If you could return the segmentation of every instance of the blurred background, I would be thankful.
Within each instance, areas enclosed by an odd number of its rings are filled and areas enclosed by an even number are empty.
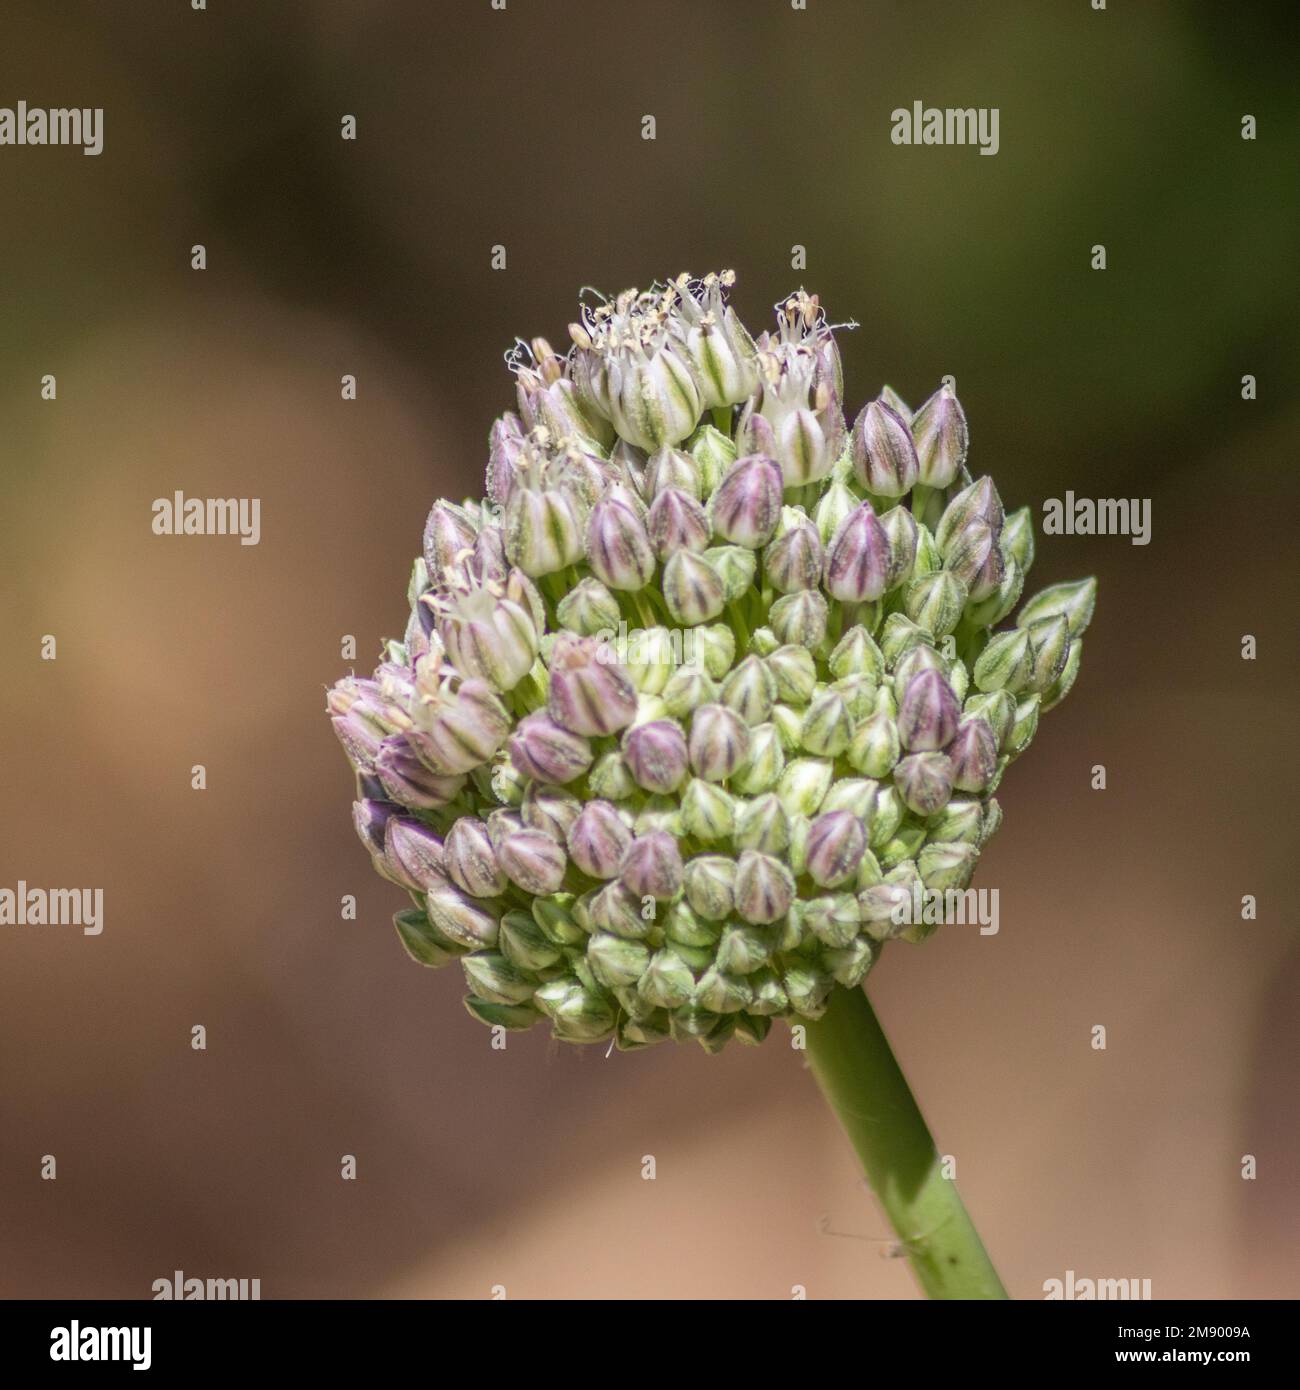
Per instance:
[[[1008,507],[1076,494],[1152,499],[1153,540],[1041,538],[1036,585],[1095,572],[1102,586],[1082,679],[999,793],[1007,817],[977,880],[1001,890],[1000,934],[956,930],[887,952],[869,990],[1009,1289],[1034,1299],[1052,1277],[1150,1278],[1156,1297],[1300,1296],[1300,964],[1294,903],[1295,660],[1300,109],[1293,5],[925,3],[535,0],[381,3],[59,5],[9,0],[0,104],[105,107],[105,151],[0,147],[0,524],[6,678],[0,686],[0,885],[102,886],[106,930],[0,927],[0,1295],[147,1297],[162,1276],[259,1277],[264,1296],[599,1297],[914,1297],[905,1260],[881,1258],[889,1231],[783,1028],[763,1048],[617,1055],[512,1034],[503,1053],[460,1006],[460,974],[418,969],[389,925],[403,895],[374,876],[349,824],[350,775],[323,714],[350,633],[361,670],[406,621],[405,584],[430,502],[480,490],[489,423],[514,400],[502,354],[517,334],[563,341],[581,285],[614,290],[684,270],[737,269],[736,305],[756,330],[801,282],[840,320],[850,412],[888,381],[915,405],[951,372],[971,421],[973,471],[993,473]],[[152,499],[185,495],[261,497],[261,544],[152,535]],[[1001,151],[891,145],[890,111],[913,103],[1000,108]]]

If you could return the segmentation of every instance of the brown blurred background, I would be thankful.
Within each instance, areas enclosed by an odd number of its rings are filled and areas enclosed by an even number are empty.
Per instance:
[[[888,1230],[782,1028],[762,1048],[611,1055],[513,1035],[504,1054],[460,1007],[460,976],[413,966],[388,923],[402,896],[373,876],[349,824],[350,777],[322,712],[345,633],[357,636],[359,669],[405,623],[404,583],[430,501],[479,489],[490,419],[514,401],[501,354],[516,334],[562,338],[578,291],[733,265],[748,322],[801,282],[859,330],[842,337],[851,412],[887,380],[915,403],[953,372],[972,425],[972,468],[993,472],[1008,506],[1076,493],[1153,499],[1153,540],[1042,538],[1037,585],[1095,571],[1102,592],[1081,681],[1003,787],[1006,820],[978,880],[1001,891],[1000,935],[957,930],[887,952],[869,990],[1010,1289],[1032,1299],[1050,1277],[1151,1278],[1156,1296],[1300,1296],[1300,965],[1293,900],[1297,572],[1297,44],[1292,5],[1017,3],[938,4],[543,0],[383,3],[60,5],[10,0],[0,64],[0,104],[104,106],[105,152],[0,147],[0,397],[4,652],[0,885],[102,886],[106,930],[0,927],[0,1295],[146,1297],[161,1276],[260,1277],[264,1296],[572,1296],[913,1297],[906,1261],[879,1258]],[[262,544],[153,536],[150,502],[175,492],[262,498]],[[1000,108],[1001,152],[892,146],[889,111],[914,102]]]

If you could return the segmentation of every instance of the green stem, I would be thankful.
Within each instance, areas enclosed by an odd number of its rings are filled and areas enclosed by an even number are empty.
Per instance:
[[[809,1057],[814,1075],[856,1150],[868,1180],[891,1223],[925,1293],[935,1299],[1004,1299],[1008,1296],[956,1191],[955,1183],[943,1175],[940,1155],[865,993],[836,986],[824,1017],[806,1025]]]

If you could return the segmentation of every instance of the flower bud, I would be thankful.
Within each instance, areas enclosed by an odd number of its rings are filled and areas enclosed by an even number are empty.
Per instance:
[[[717,968],[725,975],[747,977],[767,963],[771,957],[773,940],[771,929],[757,926],[730,925],[726,928],[717,944],[716,957]]]
[[[645,790],[666,794],[675,791],[686,778],[689,760],[686,741],[680,726],[670,720],[656,720],[632,728],[623,736],[622,747],[623,755],[636,783]]]
[[[564,784],[577,778],[591,766],[593,754],[587,739],[564,728],[547,714],[539,711],[525,717],[518,725],[508,744],[511,761],[519,773],[546,783]]]
[[[660,902],[670,900],[681,888],[683,880],[683,864],[676,839],[671,835],[661,831],[636,836],[625,852],[620,873],[621,882],[638,897],[651,897]]]
[[[1095,577],[1084,580],[1051,586],[1026,601],[1017,618],[1017,628],[1027,628],[1040,621],[1061,615],[1067,620],[1069,637],[1079,637],[1086,631],[1094,612],[1097,588]]]
[[[917,479],[919,466],[917,454],[908,425],[891,409],[881,401],[870,401],[859,414],[852,429],[851,448],[854,475],[868,491],[882,497],[899,497],[910,491]]]
[[[781,469],[773,459],[760,454],[753,454],[736,460],[710,499],[708,511],[714,532],[725,540],[753,549],[763,546],[774,533],[781,514],[783,483]]]
[[[452,826],[447,836],[444,853],[447,874],[463,891],[476,898],[492,898],[505,891],[507,880],[499,865],[486,825],[476,817],[461,817]]]
[[[995,634],[976,661],[973,672],[976,685],[981,691],[988,692],[1004,688],[1013,693],[1021,690],[1032,672],[1032,658],[1029,636],[1025,631],[1018,629],[1013,631]]]
[[[1068,620],[1064,614],[1043,618],[1021,628],[1030,635],[1031,667],[1027,685],[1030,690],[1040,693],[1050,688],[1065,669],[1070,642]]]
[[[948,672],[948,664],[934,647],[926,644],[918,644],[907,651],[895,664],[892,688],[895,700],[900,702],[908,686],[915,677],[926,671],[934,671],[946,677]]]
[[[971,521],[982,520],[989,526],[995,537],[1000,536],[1005,518],[1003,505],[991,478],[984,476],[958,492],[947,504],[935,532],[935,541],[942,555],[948,556],[953,543]]]
[[[438,582],[447,570],[455,568],[463,552],[473,550],[477,532],[464,508],[445,501],[438,501],[431,509],[424,528],[423,551],[428,574],[431,581]]]
[[[963,709],[966,716],[980,716],[988,723],[994,735],[996,744],[1000,748],[1009,736],[1015,719],[1016,703],[1015,696],[1002,688],[989,692],[981,692],[970,696],[965,702]]]
[[[668,487],[656,496],[650,508],[646,522],[647,532],[655,553],[663,561],[679,551],[699,552],[706,549],[710,540],[711,529],[707,514],[701,503],[685,491]]]
[[[609,933],[596,933],[587,944],[586,958],[597,981],[610,990],[635,985],[647,968],[650,960],[650,950],[644,943],[624,939]]]
[[[967,596],[966,586],[952,571],[944,569],[930,573],[912,581],[907,589],[904,604],[905,611],[916,623],[939,638],[954,631],[965,607]]]
[[[644,521],[631,507],[606,497],[593,507],[588,519],[585,542],[587,562],[595,575],[612,590],[635,591],[645,586],[655,574],[656,561]]]
[[[1017,704],[1015,720],[1010,734],[1002,750],[1004,754],[1013,757],[1018,756],[1031,742],[1037,730],[1041,708],[1041,695],[1031,694]]]
[[[803,716],[801,712],[787,705],[778,703],[773,708],[770,722],[776,728],[783,751],[795,754],[802,746]]]
[[[447,680],[426,690],[420,709],[421,726],[407,734],[408,742],[422,763],[432,771],[445,776],[462,774],[487,761],[506,739],[511,725],[510,717],[499,697],[485,681],[469,679],[458,683]]]
[[[697,709],[692,717],[689,745],[690,765],[696,776],[710,782],[726,781],[749,756],[751,742],[750,729],[735,711],[719,704],[707,704]]]
[[[756,796],[775,788],[785,768],[785,760],[779,732],[774,725],[767,723],[750,727],[750,742],[748,755],[730,779],[731,789],[741,795]]]
[[[945,747],[957,732],[961,712],[960,705],[945,677],[938,670],[926,670],[913,677],[906,687],[899,705],[898,728],[903,746],[914,752],[934,751]]]
[[[563,879],[567,861],[564,849],[544,831],[522,828],[507,835],[497,844],[496,857],[501,869],[510,881],[526,893],[544,897],[557,891]]]
[[[984,838],[984,805],[979,799],[954,797],[928,824],[927,836],[935,842],[981,844]]]
[[[861,857],[868,847],[866,835],[861,819],[846,810],[832,810],[818,815],[811,821],[806,846],[806,872],[821,887],[835,887],[845,883],[855,875]],[[857,927],[856,910],[853,915],[855,935]],[[846,941],[826,943],[846,945]]]
[[[1035,544],[1031,509],[1025,506],[1007,515],[1001,533],[1001,542],[1005,551],[1017,561],[1022,571],[1027,574],[1032,566],[1035,555]]]
[[[534,1004],[551,1018],[555,1037],[559,1040],[578,1043],[601,1041],[616,1027],[616,1016],[612,1005],[599,994],[573,979],[562,978],[550,981],[538,988],[534,995]]]
[[[810,817],[816,813],[828,791],[833,777],[833,762],[827,758],[798,758],[787,765],[779,781],[777,791],[785,808],[790,815],[802,814]]]
[[[700,497],[707,497],[715,490],[721,480],[736,461],[737,451],[735,444],[711,424],[705,424],[696,431],[689,442],[688,451],[700,470]]]
[[[743,850],[738,859],[734,892],[736,912],[744,921],[758,925],[774,922],[785,914],[794,898],[795,886],[793,878],[786,866],[772,856],[751,850]]]
[[[728,975],[715,966],[706,970],[697,984],[692,997],[695,1008],[717,1014],[727,1014],[736,1013],[745,1008],[752,999],[752,990],[742,977]]]
[[[910,510],[901,505],[888,509],[879,519],[889,541],[889,563],[886,589],[892,590],[914,575],[919,532],[919,528]]]
[[[735,825],[735,806],[732,796],[715,784],[697,777],[691,779],[681,797],[681,819],[684,832],[696,840],[705,843],[713,843],[731,838]]]
[[[816,590],[808,589],[783,596],[774,603],[769,614],[772,631],[779,642],[811,648],[819,647],[826,635],[828,615],[827,600]]]
[[[955,789],[971,792],[982,792],[992,780],[997,765],[997,743],[992,729],[984,718],[977,716],[965,716],[946,751],[952,766],[952,783]]]
[[[823,961],[831,970],[836,981],[847,988],[856,989],[861,983],[878,957],[879,946],[865,936],[857,936],[847,947],[824,950],[822,954]]]
[[[764,572],[768,580],[776,590],[784,594],[815,589],[820,581],[824,559],[823,546],[816,526],[802,513],[797,513],[798,520],[782,531],[766,549],[764,555]]]
[[[615,802],[623,801],[636,791],[636,783],[621,753],[616,750],[600,756],[593,765],[589,774],[587,784],[592,796]]]
[[[815,898],[805,903],[803,909],[803,927],[824,945],[833,949],[843,949],[849,946],[858,935],[861,925],[860,909],[854,896],[848,893]]]
[[[886,384],[878,395],[879,401],[893,411],[905,424],[911,425],[913,413],[896,391]]]
[[[725,920],[734,910],[735,861],[729,857],[718,855],[706,855],[693,858],[686,864],[684,871],[684,887],[686,899],[693,911],[706,920],[713,922]]]
[[[926,888],[935,891],[964,890],[969,883],[979,856],[979,849],[971,843],[945,843],[939,842],[926,845],[921,851],[917,861],[920,877]]]
[[[724,545],[711,548],[705,552],[705,557],[715,568],[722,578],[725,598],[728,603],[735,601],[752,587],[758,562],[753,551],[734,545]]]
[[[736,713],[752,727],[765,721],[769,716],[777,694],[776,680],[762,658],[751,655],[740,662],[722,684],[720,695],[721,702]]]
[[[788,644],[780,647],[765,659],[767,668],[774,678],[776,697],[782,701],[802,705],[810,699],[817,684],[816,666],[810,652],[797,644]]]
[[[731,271],[717,275],[708,275],[698,282],[691,282],[684,275],[674,282],[679,293],[672,326],[684,358],[690,365],[699,388],[701,403],[707,409],[724,408],[745,400],[758,387],[757,356],[755,344],[733,309],[724,303],[723,292],[735,279]]]
[[[845,521],[858,509],[860,502],[853,492],[837,479],[828,486],[813,511],[812,519],[818,530],[823,547],[827,546]]]
[[[489,498],[500,506],[505,504],[518,476],[520,461],[526,454],[526,437],[518,417],[512,412],[507,411],[493,423],[489,437],[489,460],[486,473],[486,490]],[[435,568],[435,572],[440,572],[440,566]]]
[[[1083,645],[1083,638],[1075,638],[1070,643],[1065,666],[1055,682],[1043,693],[1042,707],[1043,712],[1052,709],[1063,700],[1073,686],[1081,664]]]
[[[824,1013],[835,981],[832,976],[813,963],[798,962],[790,964],[782,973],[782,985],[788,997],[791,1009],[802,1017],[815,1020]]]
[[[790,843],[791,831],[790,819],[779,798],[774,793],[766,793],[740,806],[736,819],[733,839],[738,849],[751,849],[778,856],[784,854]]]
[[[878,712],[867,717],[856,729],[846,754],[849,763],[870,778],[882,778],[889,775],[901,754],[901,742],[896,721],[886,713]]]
[[[454,942],[471,950],[496,947],[498,933],[498,916],[465,893],[447,879],[433,884],[426,893],[425,902],[429,919],[435,928]]]
[[[828,665],[832,675],[839,678],[857,674],[868,675],[878,684],[884,673],[886,665],[881,651],[865,627],[855,624],[848,629],[830,655]]]
[[[435,809],[446,805],[455,798],[464,785],[464,776],[442,776],[428,770],[415,755],[404,736],[394,735],[383,740],[374,759],[374,772],[388,798],[400,805],[412,809]]]
[[[505,959],[522,970],[534,972],[550,968],[561,959],[561,951],[553,945],[528,913],[521,911],[510,911],[502,917],[499,928],[499,946]]]
[[[574,496],[560,489],[542,490],[531,485],[533,480],[529,479],[514,488],[506,505],[503,520],[506,554],[511,563],[533,578],[561,570],[583,558],[583,508]]]
[[[686,494],[693,499],[701,497],[701,466],[688,454],[675,448],[664,448],[654,453],[646,462],[644,474],[644,491],[647,499],[657,499],[664,491],[675,490]]]
[[[694,974],[684,960],[673,949],[660,949],[651,959],[637,986],[637,993],[648,1002],[659,1008],[675,1009],[686,1003],[690,998],[695,988]]]
[[[628,674],[615,658],[611,649],[593,638],[579,638],[561,632],[556,638],[549,662],[548,712],[557,723],[576,734],[595,736],[610,734],[626,726],[636,715],[637,704],[636,691]]]
[[[931,488],[947,488],[956,479],[965,461],[968,444],[968,432],[966,418],[953,388],[946,383],[917,410],[911,423],[919,464],[918,476],[921,483]]]
[[[438,632],[451,663],[464,677],[481,679],[501,691],[512,690],[531,668],[539,650],[539,631],[531,612],[493,585],[454,589],[434,599]]]
[[[664,690],[676,667],[676,647],[673,635],[667,628],[658,626],[646,629],[636,629],[627,637],[624,661],[627,674],[635,690],[644,695],[657,695]]]
[[[640,896],[633,893],[620,879],[607,883],[590,898],[588,911],[592,931],[608,931],[628,939],[644,939],[654,926],[653,918],[644,915]]]
[[[372,826],[380,838],[382,857],[387,876],[413,892],[425,892],[445,881],[446,865],[445,845],[442,839],[420,821],[395,815],[385,819],[382,828]]]
[[[690,626],[698,625],[718,616],[725,607],[724,583],[716,568],[704,557],[686,549],[679,549],[669,556],[663,575],[663,593],[670,613],[676,622]]]
[[[569,855],[580,870],[592,878],[610,879],[618,874],[625,853],[632,840],[632,833],[613,804],[603,800],[588,801],[569,829],[566,840]]]
[[[718,694],[717,684],[703,669],[695,665],[683,665],[674,672],[665,686],[661,698],[665,714],[682,721],[703,705],[717,702]]]
[[[1003,620],[1013,610],[1021,595],[1024,582],[1024,573],[1018,561],[1002,546],[1003,578],[997,589],[982,600],[967,602],[964,616],[968,624],[975,627],[990,627]]]
[[[827,549],[823,582],[828,594],[844,602],[859,602],[877,599],[885,592],[888,585],[890,554],[889,539],[869,503],[863,502],[839,526]]]
[[[988,523],[980,518],[974,518],[953,538],[945,561],[946,565],[966,586],[970,601],[978,602],[997,592],[1005,577],[1004,562],[995,531]]]
[[[949,801],[952,792],[951,767],[948,757],[936,752],[913,753],[899,761],[893,772],[895,786],[905,805],[918,816],[932,816]]]
[[[828,689],[814,697],[805,715],[802,726],[802,745],[808,752],[821,757],[834,758],[847,749],[853,736],[854,721],[840,692]]]
[[[561,627],[580,636],[594,636],[600,632],[616,630],[621,620],[621,613],[617,601],[605,585],[595,578],[587,577],[561,599],[557,607],[557,618]]]
[[[686,438],[693,430],[702,410],[698,388],[690,370],[672,346],[666,343],[649,351],[636,345],[609,364],[610,417],[618,434],[630,443],[648,453]]]

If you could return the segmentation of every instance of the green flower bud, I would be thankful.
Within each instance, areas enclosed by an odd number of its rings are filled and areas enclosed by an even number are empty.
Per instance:
[[[1001,533],[1005,515],[1002,503],[992,479],[986,476],[959,491],[947,504],[935,532],[935,541],[941,553],[946,557],[951,554],[953,543],[971,522],[978,519],[986,523],[996,536]]]
[[[736,654],[735,635],[727,624],[716,624],[695,629],[692,634],[695,658],[704,668],[707,674],[715,680],[720,681],[730,672]]]
[[[795,759],[787,765],[779,780],[777,793],[788,814],[812,816],[818,811],[833,779],[834,767],[831,759],[809,757]]]
[[[547,969],[559,962],[562,954],[560,948],[553,944],[529,913],[516,910],[505,913],[501,920],[499,931],[499,945],[502,953],[507,960],[522,971],[536,972]]]
[[[824,950],[822,957],[824,963],[830,969],[836,981],[847,988],[854,989],[859,986],[878,956],[879,947],[866,936],[859,936],[845,948]]]
[[[720,697],[723,704],[738,714],[751,728],[767,720],[777,696],[776,680],[762,658],[751,655],[742,660],[722,683]]]
[[[716,568],[706,557],[685,549],[679,549],[669,556],[663,572],[663,595],[670,613],[676,622],[692,627],[707,622],[722,612],[726,603],[724,580]]]
[[[1042,591],[1026,602],[1017,619],[1017,626],[1024,629],[1042,620],[1060,615],[1067,619],[1069,636],[1076,637],[1083,635],[1091,621],[1095,607],[1097,583],[1094,577],[1077,582],[1057,584]]]
[[[824,798],[820,808],[822,812],[839,811],[848,811],[865,822],[872,813],[880,788],[879,782],[869,778],[839,778],[834,782]]]
[[[621,619],[618,603],[611,592],[597,578],[589,577],[584,579],[560,601],[557,607],[557,618],[562,628],[583,636],[594,636],[603,632],[616,630]]]
[[[613,1031],[616,1019],[611,1003],[599,994],[575,980],[560,979],[543,984],[534,994],[534,1004],[552,1019],[554,1035],[561,1041],[580,1042],[601,1041]]]
[[[914,580],[908,586],[904,600],[904,607],[908,616],[923,628],[940,637],[954,631],[965,607],[967,596],[966,586],[951,570],[938,570]]]
[[[842,678],[852,675],[867,675],[878,685],[885,673],[885,661],[880,649],[866,629],[860,625],[855,625],[847,630],[829,656],[828,667],[833,677]]]
[[[733,798],[719,786],[696,777],[691,779],[682,794],[681,811],[682,826],[687,834],[705,843],[711,843],[730,838],[736,825],[736,813]]]
[[[848,761],[854,768],[872,778],[882,778],[888,776],[901,755],[901,742],[895,720],[886,714],[876,713],[864,720],[855,732],[846,754]]]
[[[891,591],[912,577],[918,545],[918,525],[910,510],[900,504],[881,514],[880,522],[889,542],[889,558],[886,585]]]
[[[670,678],[661,696],[664,714],[670,717],[684,720],[705,704],[711,704],[718,699],[718,688],[716,683],[700,666],[680,666]]]
[[[748,977],[752,993],[751,1003],[747,1006],[746,1015],[768,1017],[785,1013],[789,1007],[789,1000],[780,978],[772,968],[764,966],[760,968]]]
[[[518,1005],[530,1001],[539,982],[535,975],[516,966],[502,954],[483,952],[461,957],[461,964],[471,991],[486,1002]]]
[[[825,1011],[834,982],[833,976],[811,963],[800,962],[789,965],[782,974],[782,982],[791,1008],[802,1017],[814,1020],[820,1017]]]
[[[899,791],[894,785],[882,785],[877,789],[870,815],[863,817],[868,833],[869,847],[874,850],[879,850],[895,836],[901,824],[906,809]]]
[[[712,958],[712,947],[716,944],[722,929],[719,921],[709,919],[696,912],[686,899],[678,898],[663,911],[662,924],[665,936],[693,968],[704,968]],[[734,881],[734,860],[727,859],[732,872],[729,881]],[[720,856],[702,856],[711,861]]]
[[[841,697],[856,726],[857,722],[868,717],[874,712],[877,693],[877,687],[872,677],[865,675],[852,675],[835,680],[828,688]]]
[[[748,976],[768,963],[774,944],[774,931],[769,927],[733,924],[725,928],[718,943],[716,960],[719,971],[728,976]]]
[[[917,860],[918,870],[925,887],[933,891],[945,892],[951,889],[964,890],[969,883],[979,856],[979,850],[974,844],[966,842],[941,843],[928,843],[920,852]]]
[[[1003,753],[1013,758],[1019,755],[1031,742],[1037,730],[1041,705],[1041,696],[1037,694],[1030,694],[1017,705],[1015,720],[1011,733],[1002,749]]]
[[[747,1007],[752,1000],[752,990],[744,978],[726,974],[716,966],[706,971],[697,984],[691,1001],[697,1008],[720,1014],[736,1013]]]
[[[878,856],[879,862],[888,875],[900,866],[909,863],[920,850],[925,840],[925,828],[915,824],[905,824],[894,837],[879,849]]]
[[[994,635],[975,663],[974,674],[975,683],[981,691],[988,692],[1004,688],[1013,693],[1023,688],[1032,673],[1032,656],[1028,634],[1021,629]]]
[[[1001,539],[1004,550],[1017,561],[1023,575],[1028,573],[1035,557],[1034,531],[1031,510],[1027,505],[1007,515],[1003,525]]]
[[[505,1005],[495,1003],[470,995],[465,998],[464,1003],[470,1014],[481,1022],[491,1027],[500,1026],[512,1031],[521,1031],[532,1027],[540,1018],[539,1012],[529,1004]]]
[[[572,946],[584,942],[587,932],[576,921],[577,901],[572,894],[561,893],[545,897],[537,897],[532,900],[530,910],[535,923],[547,939],[558,947]]]
[[[869,887],[880,883],[883,879],[883,873],[880,865],[874,853],[868,849],[864,853],[860,862],[853,886],[859,893]]]
[[[658,695],[664,690],[676,667],[672,634],[664,626],[646,629],[637,629],[629,633],[626,645],[626,656],[623,666],[637,692]]]
[[[608,988],[613,989],[636,984],[648,967],[650,960],[650,950],[643,942],[624,939],[607,933],[598,933],[589,940],[587,947],[587,959],[597,980]]]
[[[887,668],[892,671],[905,654],[918,645],[933,646],[933,634],[919,626],[904,614],[896,612],[887,617],[880,641],[880,650]]]
[[[791,754],[797,752],[802,745],[803,713],[784,704],[778,704],[773,707],[771,722],[777,729],[783,751]]]
[[[662,448],[648,458],[644,478],[645,497],[655,499],[667,490],[680,490],[697,499],[701,497],[701,470],[697,461],[688,454],[674,448]]]
[[[596,759],[588,774],[588,787],[593,797],[614,802],[625,800],[637,790],[637,785],[628,766],[620,752],[612,751]]]
[[[748,648],[748,652],[763,658],[770,656],[780,647],[781,643],[769,626],[760,626],[751,633]]]
[[[729,438],[711,425],[704,425],[693,434],[688,442],[687,451],[698,466],[700,478],[700,497],[711,495],[737,458],[736,446]]]
[[[826,635],[828,616],[827,600],[817,590],[809,589],[786,595],[774,603],[769,614],[772,630],[780,642],[812,648],[819,647]]]
[[[721,545],[706,550],[703,555],[714,567],[722,579],[725,603],[732,603],[752,587],[757,565],[755,552],[740,545]]]
[[[904,757],[894,768],[895,784],[905,805],[919,816],[932,816],[948,802],[952,792],[951,765],[947,757],[939,752],[921,752]]]
[[[775,857],[752,850],[743,850],[738,858],[735,886],[735,905],[738,916],[748,923],[758,925],[774,922],[785,914],[794,898],[795,890],[794,879],[788,868]]]
[[[1015,719],[1016,707],[1015,697],[1007,690],[999,689],[993,691],[976,693],[966,699],[963,709],[965,715],[982,717],[989,725],[1000,750],[1009,736]]]
[[[857,901],[852,894],[843,893],[812,899],[804,904],[803,919],[805,929],[829,948],[846,948],[857,936],[861,923]]]
[[[995,798],[989,798],[984,806],[983,823],[979,843],[981,847],[995,834],[1002,822],[1002,811],[1000,805]]]
[[[984,807],[981,801],[967,797],[961,798],[955,797],[928,823],[927,834],[933,841],[948,843],[964,843],[978,845],[983,841]]]
[[[694,912],[708,921],[723,921],[734,911],[735,861],[728,857],[717,855],[705,855],[691,859],[684,868],[684,889],[687,901]]]
[[[843,522],[860,506],[859,500],[850,489],[841,482],[835,480],[826,490],[817,504],[812,515],[812,519],[817,528],[823,547],[827,547]]]
[[[1068,623],[1064,613],[1037,621],[1021,629],[1029,634],[1031,653],[1031,668],[1027,683],[1029,690],[1041,693],[1053,685],[1065,669],[1070,643]]]
[[[1071,641],[1064,669],[1053,684],[1043,693],[1042,711],[1050,710],[1062,701],[1074,685],[1081,664],[1083,645],[1083,638],[1078,638]]]
[[[734,841],[737,849],[753,849],[766,854],[782,855],[790,844],[790,818],[779,798],[770,792],[740,805],[735,818]]]
[[[837,691],[826,689],[812,700],[804,717],[802,734],[803,746],[808,752],[821,757],[834,758],[847,749],[853,736],[854,721],[842,696]]]
[[[967,622],[976,627],[990,627],[1003,620],[1013,610],[1021,595],[1024,582],[1024,572],[1017,560],[1004,550],[1003,559],[1004,571],[1003,579],[996,590],[981,600],[968,602],[964,614]]]
[[[775,787],[785,768],[785,758],[779,733],[774,724],[759,724],[750,730],[750,744],[748,756],[730,779],[731,789],[744,796],[757,796]]]
[[[411,908],[396,913],[393,920],[399,937],[408,954],[419,964],[434,967],[442,966],[463,953],[468,948],[446,936],[431,923],[425,911],[417,908]]]
[[[764,660],[775,681],[776,699],[798,705],[806,704],[811,697],[817,683],[816,667],[811,653],[802,646],[789,644],[780,647]]]

